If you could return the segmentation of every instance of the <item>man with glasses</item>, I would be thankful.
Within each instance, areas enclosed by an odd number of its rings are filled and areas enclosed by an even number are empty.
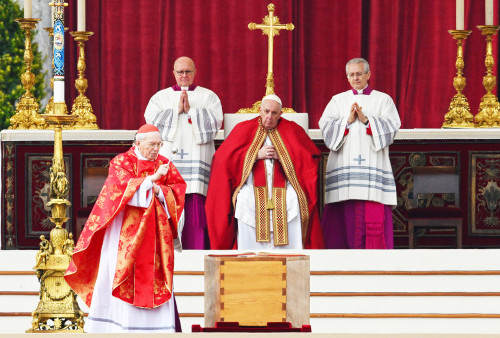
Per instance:
[[[160,151],[161,154],[171,159],[179,170],[187,184],[186,203],[183,220],[181,220],[182,234],[182,244],[184,249],[209,249],[209,244],[205,211],[205,202],[211,166],[212,158],[215,151],[214,138],[217,132],[221,128],[223,117],[221,103],[218,97],[213,91],[194,84],[196,72],[195,64],[191,58],[183,56],[175,60],[173,72],[176,80],[176,85],[159,91],[150,99],[144,114],[146,122],[157,126],[161,133],[164,144]]]
[[[158,154],[161,144],[161,137],[159,131],[155,126],[147,124],[139,129],[136,135],[134,146],[126,152],[118,155],[110,162],[109,174],[77,243],[71,262],[65,276],[66,281],[90,308],[89,315],[85,322],[84,331],[94,333],[115,333],[119,332],[152,333],[179,332],[180,327],[173,294],[174,242],[177,237],[177,225],[183,209],[186,184],[177,170],[170,160]]]
[[[393,100],[386,94],[372,89],[368,84],[371,74],[368,62],[361,58],[354,58],[346,64],[347,77],[352,89],[333,96],[322,115],[319,124],[326,145],[330,150],[327,165],[325,187],[325,207],[323,211],[322,225],[326,248],[381,249],[393,249],[392,207],[397,205],[396,187],[389,157],[389,147],[401,125],[398,113]]]

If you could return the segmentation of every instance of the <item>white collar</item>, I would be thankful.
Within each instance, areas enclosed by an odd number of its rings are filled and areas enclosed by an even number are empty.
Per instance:
[[[137,146],[134,146],[134,151],[137,156],[139,160],[149,160],[143,156],[142,155],[139,150]]]

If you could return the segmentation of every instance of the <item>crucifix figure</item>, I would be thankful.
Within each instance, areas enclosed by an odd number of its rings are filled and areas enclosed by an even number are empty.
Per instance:
[[[273,44],[274,36],[279,35],[279,30],[285,29],[290,31],[294,29],[294,25],[291,23],[285,24],[281,24],[278,17],[274,16],[274,12],[275,8],[272,3],[267,6],[269,13],[270,14],[263,18],[263,24],[257,24],[252,22],[247,25],[250,30],[261,29],[263,34],[264,35],[268,35],[268,72],[266,82],[266,95],[274,94],[273,60]]]
[[[358,158],[354,158],[353,160],[358,162],[358,165],[361,165],[361,161],[362,162],[366,161],[366,159],[363,159],[360,154],[359,156],[358,154]]]

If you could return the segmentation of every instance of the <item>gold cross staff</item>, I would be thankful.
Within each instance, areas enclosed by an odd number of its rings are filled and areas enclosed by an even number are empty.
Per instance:
[[[59,16],[61,13],[61,8],[59,8],[63,6],[66,7],[68,6],[68,3],[63,2],[65,1],[57,0],[52,1],[54,2],[49,3],[49,6],[51,6],[55,7],[55,11]],[[54,18],[51,19],[54,20]]]
[[[250,30],[261,29],[264,35],[268,35],[268,71],[266,83],[266,95],[274,94],[274,88],[273,65],[273,40],[274,36],[279,35],[279,32],[282,28],[290,31],[294,29],[294,25],[291,23],[285,24],[281,24],[278,17],[274,16],[274,12],[275,8],[272,3],[267,6],[269,13],[270,14],[263,18],[263,24],[257,24],[252,22],[247,25]]]

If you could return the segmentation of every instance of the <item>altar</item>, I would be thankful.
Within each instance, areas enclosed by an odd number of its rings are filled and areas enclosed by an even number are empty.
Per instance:
[[[473,129],[403,129],[398,132],[395,142],[390,148],[390,155],[398,192],[398,207],[393,211],[395,248],[408,248],[408,235],[407,222],[408,212],[412,207],[413,181],[413,168],[417,166],[458,166],[459,182],[459,205],[463,212],[463,248],[500,248],[500,129]],[[49,212],[45,207],[48,198],[49,184],[49,171],[53,154],[53,130],[2,130],[1,134],[1,249],[38,249],[40,235],[47,235],[50,229]],[[63,148],[70,188],[70,202],[68,228],[77,239],[106,177],[110,160],[117,154],[126,151],[132,143],[135,134],[134,130],[63,130]],[[454,247],[454,236],[452,230],[428,231],[419,241],[419,248],[441,248]],[[322,152],[320,170],[324,174],[328,153],[318,129],[310,129],[308,134]],[[324,176],[320,174],[319,187],[320,214],[322,209]],[[216,145],[220,145],[225,137],[222,129],[216,136]]]

